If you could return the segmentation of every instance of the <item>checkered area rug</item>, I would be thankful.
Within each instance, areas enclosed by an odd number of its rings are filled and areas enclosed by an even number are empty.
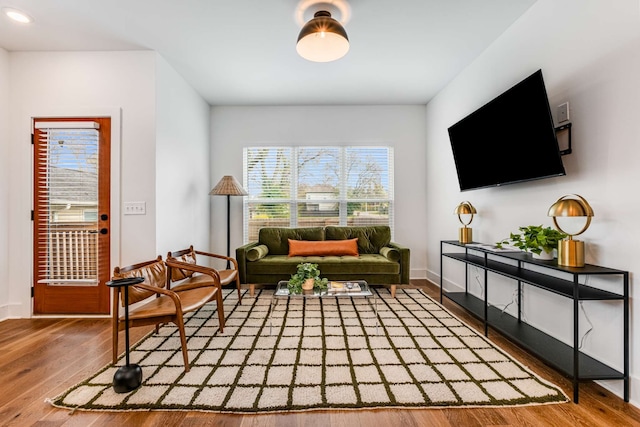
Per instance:
[[[281,298],[269,316],[273,290],[262,290],[254,299],[245,294],[242,305],[237,304],[237,293],[225,291],[225,311],[227,318],[224,334],[218,331],[214,302],[188,316],[186,323],[191,370],[184,373],[177,329],[172,325],[163,326],[158,334],[151,334],[132,347],[131,362],[139,364],[143,371],[143,385],[130,393],[118,394],[113,391],[112,378],[122,359],[116,366],[110,365],[50,401],[56,407],[83,410],[187,410],[238,413],[278,412],[312,410],[399,407],[407,408],[505,406],[568,402],[567,396],[556,386],[541,379],[418,289],[399,290],[394,300],[385,289],[375,289],[379,323],[376,322],[374,301],[361,298]]]

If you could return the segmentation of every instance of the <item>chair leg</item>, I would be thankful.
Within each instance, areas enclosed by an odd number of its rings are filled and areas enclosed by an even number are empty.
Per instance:
[[[395,298],[396,293],[397,285],[393,284],[395,285],[391,285],[390,288],[391,297],[394,298]]]
[[[222,297],[221,286],[216,293],[217,307],[218,314],[219,320],[219,326],[220,334],[224,332],[225,319],[224,314],[223,301]]]
[[[241,286],[239,278],[239,275],[237,275],[236,278],[236,284],[238,295],[238,300],[239,304],[243,304],[242,303]]]
[[[250,284],[249,287],[249,292],[251,297],[253,297],[255,293],[255,284]]]
[[[186,335],[184,326],[184,322],[182,313],[178,310],[175,323],[178,328],[180,336],[181,346],[184,364],[185,366],[185,372],[189,372],[190,368],[188,357],[188,353]]]

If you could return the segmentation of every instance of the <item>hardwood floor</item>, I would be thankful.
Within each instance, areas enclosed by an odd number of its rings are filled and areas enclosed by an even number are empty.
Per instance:
[[[513,408],[497,408],[328,411],[284,414],[234,415],[183,411],[169,412],[138,412],[122,413],[69,411],[52,407],[46,401],[110,362],[110,319],[19,319],[0,322],[0,426],[162,426],[166,427],[217,426],[258,426],[262,427],[325,426],[336,427],[417,426],[640,426],[640,409],[636,408],[592,382],[580,384],[580,404],[571,403]],[[489,332],[492,340],[542,377],[562,387],[568,395],[572,395],[571,382],[495,333]],[[459,317],[478,329],[480,324],[450,302],[444,302],[446,306]],[[416,281],[415,286],[426,290],[432,297],[437,298],[439,288],[424,281]],[[133,343],[152,328],[136,328],[131,331]]]

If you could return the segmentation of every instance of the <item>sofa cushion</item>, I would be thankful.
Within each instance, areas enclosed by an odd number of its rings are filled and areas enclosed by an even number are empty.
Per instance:
[[[270,255],[288,255],[289,250],[288,239],[301,240],[311,240],[315,241],[324,240],[325,232],[323,227],[293,228],[271,227],[266,227],[259,230],[258,242],[267,246]]]
[[[384,246],[386,247],[381,248],[379,253],[383,256],[390,260],[395,262],[399,262],[401,257],[400,251],[394,248],[388,247]]]
[[[320,277],[329,277],[333,275],[347,275],[355,277],[360,277],[366,280],[366,276],[374,274],[400,274],[400,266],[398,262],[393,262],[379,254],[362,254],[358,257],[348,256],[302,256],[290,257],[286,255],[270,255],[255,262],[247,263],[247,274],[284,276],[285,277],[295,273],[297,264],[305,262],[316,263],[320,271]]]
[[[343,240],[347,239],[358,238],[358,248],[360,254],[379,254],[380,248],[387,246],[391,240],[391,231],[389,226],[366,226],[360,227],[338,226],[327,226],[325,229],[326,240]]]
[[[269,253],[268,248],[266,245],[256,245],[256,246],[248,250],[246,254],[246,257],[248,261],[256,261],[262,258],[263,258]]]
[[[312,241],[288,239],[289,247],[289,257],[298,256],[328,256],[332,255],[339,256],[357,256],[359,255],[358,251],[357,238],[353,238],[355,239],[324,241]]]

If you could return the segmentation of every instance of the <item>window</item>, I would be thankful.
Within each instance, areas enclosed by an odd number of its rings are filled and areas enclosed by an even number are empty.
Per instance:
[[[393,149],[389,147],[249,147],[244,149],[244,185],[249,194],[244,203],[244,243],[257,240],[259,229],[265,227],[308,227],[332,225],[389,225],[393,231]]]

